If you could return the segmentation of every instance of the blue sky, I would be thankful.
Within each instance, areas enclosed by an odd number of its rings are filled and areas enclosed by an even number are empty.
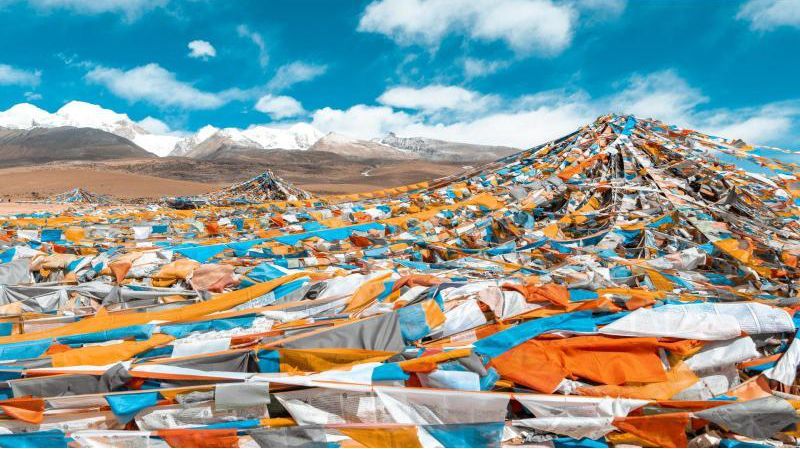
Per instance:
[[[465,141],[527,146],[561,135],[605,112],[630,112],[753,142],[799,149],[800,93],[800,0],[639,0],[367,0],[217,1],[139,0],[0,0],[0,110],[27,101],[52,112],[71,100],[82,100],[121,112],[145,123],[158,132],[190,133],[207,124],[223,127],[309,122],[324,131],[337,131],[360,137],[374,137],[389,131]]]

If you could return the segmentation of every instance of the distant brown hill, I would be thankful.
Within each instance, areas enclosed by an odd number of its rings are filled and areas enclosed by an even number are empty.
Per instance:
[[[89,128],[57,127],[53,128],[13,129],[0,128],[0,166],[13,166],[30,165],[55,161],[69,161],[73,160],[88,161],[135,158],[151,158],[155,156],[125,138],[101,130]]]

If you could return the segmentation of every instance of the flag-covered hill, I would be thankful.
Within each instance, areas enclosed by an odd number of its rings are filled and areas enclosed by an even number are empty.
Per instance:
[[[226,205],[234,205],[259,204],[270,201],[283,201],[309,199],[311,194],[294,186],[274,174],[270,169],[244,182],[234,184],[223,189],[192,197],[172,197],[165,200],[167,206],[178,209],[189,209],[207,205],[221,206]]]
[[[1,218],[0,311],[6,336],[0,337],[0,371],[6,384],[0,444],[5,446],[426,447],[493,447],[502,446],[593,447],[632,445],[652,447],[711,447],[778,446],[796,443],[800,341],[796,340],[800,171],[796,165],[767,160],[746,144],[629,116],[609,115],[557,140],[449,178],[362,194],[305,198],[282,183],[286,195],[239,202],[238,197],[270,183],[258,181],[226,190],[221,203],[201,203],[191,210],[154,207],[73,208],[67,216],[40,214]],[[750,164],[749,172],[722,160]]]
[[[81,204],[108,205],[116,201],[111,197],[107,195],[102,195],[80,188],[74,188],[74,189],[52,196],[47,201],[52,203],[65,204],[72,204],[76,203]]]

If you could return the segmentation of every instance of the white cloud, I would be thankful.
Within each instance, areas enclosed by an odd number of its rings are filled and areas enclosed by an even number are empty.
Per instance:
[[[800,117],[800,100],[773,103],[754,108],[743,108],[734,110],[720,109],[697,114],[698,129],[714,134],[731,138],[739,138],[751,143],[782,143],[798,137],[796,130],[797,122]]]
[[[148,116],[143,119],[136,123],[149,133],[161,135],[166,135],[172,133],[171,128],[167,124],[160,120],[150,116]]]
[[[758,107],[742,108],[720,108],[702,109],[698,107],[712,101],[698,89],[693,87],[673,70],[667,70],[643,75],[637,74],[630,77],[624,85],[625,90],[598,101],[595,109],[600,112],[622,112],[657,119],[667,123],[729,138],[738,138],[754,144],[787,144],[794,137],[793,132],[800,119],[800,99],[783,102],[765,104]]]
[[[333,131],[365,139],[381,136],[391,131],[404,136],[421,136],[462,142],[527,147],[561,136],[594,119],[598,114],[582,95],[569,95],[563,96],[542,94],[537,102],[531,96],[524,102],[516,101],[503,110],[475,111],[471,118],[449,122],[442,121],[425,114],[412,114],[385,106],[355,105],[345,110],[326,108],[315,111],[312,124],[323,131]]]
[[[389,106],[407,109],[414,109],[429,112],[441,110],[471,110],[486,106],[493,98],[457,86],[429,85],[421,88],[408,87],[404,86],[390,88],[377,99],[379,103]]]
[[[311,64],[299,61],[280,66],[273,78],[268,82],[267,89],[276,91],[285,89],[295,84],[302,82],[309,81],[324,74],[327,70],[327,65]]]
[[[572,38],[575,14],[569,7],[556,5],[548,0],[533,1],[519,0],[492,1],[492,7],[478,15],[471,32],[474,37],[490,41],[495,40],[505,40],[513,50],[521,54],[539,53],[544,54],[558,54],[570,44]]]
[[[18,68],[5,64],[0,64],[0,85],[36,86],[40,83],[41,77],[41,72],[37,70],[32,71]]]
[[[556,4],[549,0],[376,0],[367,6],[358,26],[358,31],[384,34],[402,45],[417,44],[435,48],[447,35],[452,33],[487,42],[502,41],[516,53],[524,55],[537,54],[546,56],[558,54],[570,45],[577,17],[577,11],[568,4]]]
[[[206,92],[195,88],[192,84],[178,80],[175,75],[157,64],[152,63],[127,70],[98,66],[87,73],[85,78],[90,82],[102,85],[114,94],[131,102],[144,101],[162,107],[176,107],[186,109],[214,109],[221,106],[231,99],[223,93],[216,93]]]
[[[465,58],[463,62],[464,75],[467,80],[484,77],[495,73],[506,68],[511,64],[507,61],[497,60],[494,61],[472,58]]]
[[[361,138],[378,137],[391,131],[403,136],[419,136],[474,143],[510,146],[520,148],[530,147],[564,135],[608,112],[630,113],[643,117],[651,117],[672,124],[730,138],[741,138],[750,143],[784,145],[797,135],[792,134],[800,119],[800,100],[769,104],[754,108],[717,109],[701,109],[710,100],[675,72],[668,70],[644,74],[635,74],[619,84],[618,91],[610,95],[593,98],[587,92],[559,90],[542,92],[502,101],[496,97],[487,107],[447,114],[431,114],[422,109],[456,105],[461,97],[438,98],[434,95],[416,95],[427,88],[403,92],[390,89],[378,99],[385,106],[356,105],[346,109],[323,108],[314,112],[312,124],[324,131],[335,131]],[[477,92],[465,91],[476,97],[486,96]],[[430,93],[448,86],[436,86]]]
[[[300,102],[293,98],[288,96],[274,96],[269,94],[261,97],[255,105],[255,109],[261,112],[268,114],[272,119],[277,120],[296,116],[304,114],[305,110]]]
[[[216,50],[210,42],[202,40],[194,40],[189,42],[187,46],[190,50],[189,57],[193,58],[197,58],[205,60],[212,58],[216,56]]]
[[[761,31],[768,31],[783,26],[796,27],[800,28],[800,0],[750,0],[738,10],[737,19],[749,21],[751,29]]]
[[[266,67],[269,62],[269,55],[267,51],[265,42],[261,34],[250,29],[247,25],[242,24],[237,27],[237,32],[240,37],[248,39],[257,46],[259,53],[258,61],[261,67]]]
[[[786,135],[791,129],[793,120],[789,117],[754,116],[738,122],[735,121],[727,125],[717,129],[714,133],[722,136],[734,136],[745,140],[749,142],[767,142],[773,139],[777,136]]]
[[[343,110],[327,107],[314,111],[312,125],[324,132],[335,132],[366,139],[384,135],[390,131],[401,129],[412,123],[412,119],[407,113],[395,111],[391,107],[381,106],[371,106],[360,104]]]
[[[521,148],[528,147],[566,134],[597,117],[585,104],[565,103],[529,110],[492,113],[471,119],[452,123],[430,122],[419,116],[415,116],[387,107],[357,105],[345,110],[325,108],[315,112],[312,125],[324,131],[333,131],[365,139],[381,136],[391,131],[403,136],[418,136],[470,143],[511,146]]]
[[[692,87],[673,70],[665,70],[644,75],[636,74],[632,76],[621,85],[625,89],[617,94],[610,97],[607,101],[608,112],[623,112],[645,117],[651,117],[680,126],[686,126],[690,121],[692,113],[698,105],[708,102],[708,98],[704,96],[700,90]]]
[[[46,11],[57,9],[64,9],[73,11],[82,14],[92,15],[106,13],[120,13],[124,15],[127,20],[134,20],[138,18],[143,14],[157,8],[165,6],[169,0],[27,0],[31,5],[38,9]]]
[[[469,143],[510,146],[520,148],[527,148],[567,134],[597,117],[590,108],[581,103],[564,103],[527,110],[507,112],[496,112],[470,120],[447,124],[415,122],[400,130],[399,134],[407,136],[420,136]]]

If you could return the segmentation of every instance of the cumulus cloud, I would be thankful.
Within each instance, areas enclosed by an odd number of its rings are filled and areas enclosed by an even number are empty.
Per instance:
[[[188,56],[192,58],[196,58],[200,59],[207,60],[216,56],[216,50],[210,42],[203,40],[194,40],[189,42],[187,46],[190,50]]]
[[[240,37],[250,40],[259,50],[258,61],[261,67],[266,67],[269,62],[269,56],[263,36],[261,34],[250,29],[247,25],[242,24],[237,27],[237,32]]]
[[[772,143],[781,144],[792,138],[794,144],[799,136],[795,130],[800,119],[800,99],[768,104],[759,107],[749,108],[712,110],[698,114],[697,121],[702,128],[697,128],[714,134],[731,138],[740,138],[750,143],[757,143],[768,144]]]
[[[415,136],[416,135],[447,140],[492,145],[503,145],[521,148],[529,147],[565,135],[596,117],[587,105],[576,103],[563,103],[526,110],[502,112],[496,112],[469,120],[452,123],[428,123],[417,121],[407,126],[398,133],[402,135]]]
[[[473,143],[512,146],[522,148],[555,138],[567,133],[593,119],[596,113],[591,106],[576,100],[578,97],[569,96],[567,101],[554,102],[517,110],[514,105],[509,105],[508,109],[476,114],[463,120],[448,122],[433,119],[423,114],[413,114],[386,106],[356,105],[344,110],[327,108],[314,111],[312,124],[323,131],[333,131],[361,138],[371,138],[394,132],[404,136],[418,136]]]
[[[466,120],[449,123],[426,121],[423,117],[415,116],[387,107],[357,105],[345,110],[326,108],[314,112],[312,124],[324,131],[335,131],[362,138],[372,138],[392,132],[405,136],[420,136],[462,142],[496,145],[504,145],[521,148],[528,147],[560,136],[570,132],[594,118],[593,112],[583,104],[566,103],[562,104],[521,111],[496,112]]]
[[[708,102],[708,98],[704,96],[700,90],[692,87],[673,70],[666,70],[643,75],[636,73],[620,85],[622,91],[608,99],[607,103],[609,111],[629,113],[640,116],[656,118],[663,121],[681,126],[687,126],[693,110],[699,105]]]
[[[787,134],[791,129],[793,121],[791,117],[785,116],[771,116],[755,115],[742,121],[734,120],[730,120],[730,123],[721,127],[717,128],[715,133],[724,136],[736,136],[750,142],[768,142],[778,136]]]
[[[128,20],[135,20],[145,13],[166,5],[169,0],[27,0],[31,5],[38,9],[46,11],[58,9],[70,10],[77,13],[89,15],[108,13],[118,13],[123,15]]]
[[[230,97],[224,93],[215,93],[203,91],[195,87],[190,83],[178,80],[175,74],[154,63],[127,70],[99,66],[94,68],[85,75],[86,80],[92,83],[102,85],[114,94],[131,102],[144,101],[162,107],[176,107],[186,109],[215,109],[230,101]]]
[[[41,80],[41,72],[38,70],[28,70],[22,69],[6,64],[0,64],[0,85],[34,86],[37,86]]]
[[[420,88],[402,86],[390,88],[383,93],[377,100],[381,104],[398,108],[413,109],[429,112],[444,110],[473,110],[485,106],[492,101],[492,96],[485,96],[458,86],[430,85]]]
[[[296,61],[291,63],[284,65],[279,68],[274,76],[268,83],[267,88],[274,91],[280,91],[299,83],[312,80],[324,74],[328,70],[326,65],[311,64],[299,61]]]
[[[769,31],[784,26],[800,28],[800,0],[750,0],[738,10],[737,19],[748,21],[751,29],[761,31]]]
[[[148,116],[136,123],[146,131],[153,134],[161,135],[165,135],[169,134],[173,132],[169,126],[165,122],[150,116]]]
[[[800,99],[791,101],[771,103],[755,107],[732,108],[700,108],[711,102],[710,98],[691,85],[676,72],[672,70],[666,70],[643,75],[639,74],[632,75],[626,82],[620,85],[623,90],[597,102],[597,110],[630,113],[639,116],[653,118],[675,125],[694,129],[728,138],[738,138],[754,144],[787,144],[793,136],[793,130],[800,119]]]
[[[358,31],[383,34],[402,45],[416,44],[435,48],[449,33],[487,42],[503,42],[516,53],[522,55],[538,54],[546,56],[558,54],[571,44],[578,12],[571,5],[564,3],[557,4],[550,0],[376,0],[367,6],[358,25]]]
[[[643,117],[653,118],[682,127],[689,128],[728,138],[738,138],[754,144],[791,145],[797,136],[793,131],[797,126],[800,119],[800,99],[766,104],[754,107],[728,108],[704,108],[713,101],[698,89],[692,86],[675,71],[667,70],[643,75],[639,74],[633,75],[623,84],[620,92],[598,100],[596,110],[630,113]]]
[[[386,106],[372,106],[359,104],[345,110],[335,109],[328,107],[316,110],[313,115],[312,125],[324,132],[335,132],[366,139],[383,135],[390,131],[403,129],[412,123],[412,118],[406,112],[396,111]]]
[[[277,120],[298,116],[304,114],[305,110],[300,102],[293,98],[288,96],[275,96],[268,94],[260,98],[255,105],[255,109],[261,112],[268,114],[272,119]]]
[[[608,112],[630,113],[730,138],[740,138],[755,144],[786,144],[800,120],[800,100],[770,104],[752,108],[703,108],[711,101],[698,89],[693,87],[675,71],[666,70],[645,74],[634,74],[617,86],[617,91],[608,96],[594,97],[582,90],[571,91],[563,90],[546,91],[501,101],[498,97],[487,109],[478,108],[466,115],[450,114],[430,114],[421,108],[457,104],[456,100],[426,103],[412,95],[398,95],[396,99],[387,100],[389,90],[378,99],[382,106],[359,104],[346,109],[323,108],[314,112],[312,124],[324,131],[335,131],[362,138],[373,138],[391,131],[404,136],[419,136],[456,141],[527,148],[564,135]],[[466,91],[480,98],[481,93]],[[424,88],[420,88],[411,93],[424,92]],[[436,86],[434,91],[447,86]]]

